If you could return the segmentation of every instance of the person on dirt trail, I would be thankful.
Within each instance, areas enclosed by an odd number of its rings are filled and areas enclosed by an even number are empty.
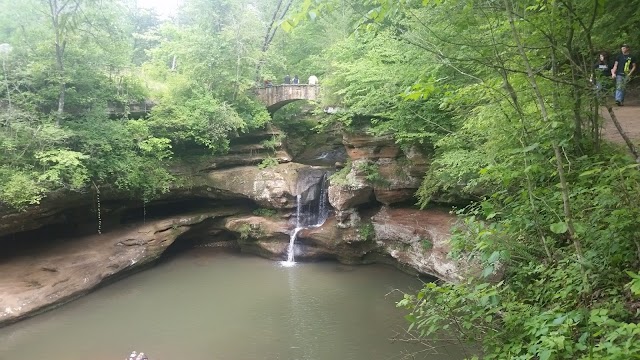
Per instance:
[[[611,71],[611,78],[616,80],[615,101],[618,106],[624,106],[625,89],[628,83],[636,69],[636,59],[631,56],[629,44],[623,44],[621,47],[621,53],[616,58]]]
[[[593,67],[595,74],[595,76],[592,75],[590,80],[593,85],[594,83],[597,93],[602,96],[602,89],[606,93],[610,89],[611,81],[610,79],[611,75],[611,65],[609,59],[608,53],[603,51],[598,54],[598,58],[595,63]]]

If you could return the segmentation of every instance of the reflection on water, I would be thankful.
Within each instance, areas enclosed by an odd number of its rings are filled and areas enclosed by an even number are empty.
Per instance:
[[[331,263],[301,263],[290,269],[260,258],[218,252],[200,248],[108,286],[60,308],[0,330],[0,360],[82,360],[123,360],[132,350],[145,351],[151,360],[252,360],[257,359],[344,360],[401,359],[403,353],[418,350],[409,348],[403,343],[392,343],[389,339],[404,327],[403,312],[393,306],[402,294],[390,290],[414,291],[421,285],[416,279],[382,266],[353,267]],[[455,349],[442,348],[440,354],[417,357],[423,359],[462,359]]]

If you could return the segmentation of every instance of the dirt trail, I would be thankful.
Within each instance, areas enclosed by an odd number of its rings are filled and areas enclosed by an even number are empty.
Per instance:
[[[613,108],[615,114],[622,127],[628,136],[637,147],[640,141],[640,97],[636,96],[631,96],[626,99],[623,107],[614,105]],[[626,147],[626,144],[613,123],[609,114],[606,109],[603,108],[601,112],[604,119],[603,130],[602,135],[603,139],[622,145]]]

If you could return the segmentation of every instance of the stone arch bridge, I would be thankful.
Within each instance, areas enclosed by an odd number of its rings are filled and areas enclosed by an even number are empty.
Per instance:
[[[282,85],[276,85],[268,87],[258,88],[253,90],[258,99],[266,106],[270,114],[272,114],[282,107],[294,101],[301,100],[305,100],[314,101],[319,99],[320,88],[319,85],[309,85],[305,84],[291,85],[286,84]],[[128,104],[127,106],[110,104],[107,110],[108,114],[113,117],[120,116],[127,112],[131,118],[138,118],[147,116],[151,109],[155,105],[151,100],[146,100],[142,102]]]
[[[307,100],[314,101],[319,99],[320,86],[316,85],[298,84],[294,85],[285,84],[254,89],[255,93],[262,103],[266,106],[268,111],[272,114],[282,107],[294,101],[301,100]]]

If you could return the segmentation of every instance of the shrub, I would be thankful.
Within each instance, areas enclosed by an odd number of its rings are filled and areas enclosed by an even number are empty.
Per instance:
[[[268,217],[274,217],[277,215],[277,211],[272,209],[260,208],[259,209],[255,209],[253,212],[253,214],[257,216]]]
[[[375,237],[375,230],[373,224],[369,222],[362,225],[360,227],[358,231],[360,235],[364,241],[370,241],[374,239]]]

